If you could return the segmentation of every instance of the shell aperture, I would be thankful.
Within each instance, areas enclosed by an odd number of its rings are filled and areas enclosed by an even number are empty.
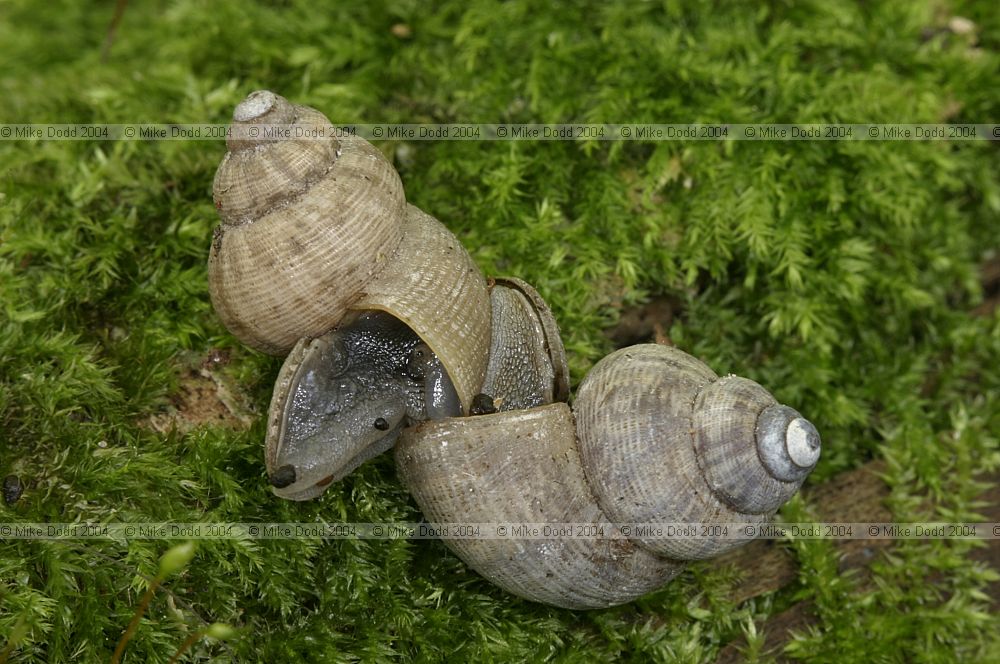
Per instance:
[[[269,476],[277,496],[301,501],[319,495],[330,483],[345,476],[367,460],[391,448],[403,427],[417,421],[461,414],[460,400],[439,361],[408,327],[385,312],[366,313],[347,326],[312,340],[301,340],[282,368],[272,401],[268,445],[274,449],[273,459],[269,454]]]

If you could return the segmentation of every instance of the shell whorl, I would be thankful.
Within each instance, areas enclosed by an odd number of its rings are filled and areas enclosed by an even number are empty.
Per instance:
[[[771,395],[754,381],[731,376],[720,378],[700,361],[672,347],[644,344],[617,351],[598,362],[581,384],[575,404],[584,467],[600,505],[613,520],[624,522],[701,523],[761,523],[794,494],[818,457],[819,438],[811,424],[792,410],[778,405]],[[737,540],[685,539],[642,540],[643,545],[659,554],[684,559],[709,558],[739,544]],[[777,478],[759,455],[759,448],[775,452],[797,436],[814,445],[815,455],[799,453],[802,446],[792,441],[800,462],[811,458],[811,462]],[[794,436],[784,435],[795,421]],[[777,415],[785,415],[783,431]],[[779,461],[788,455],[772,454]],[[765,426],[758,425],[765,412]]]
[[[299,338],[318,336],[338,324],[351,304],[396,251],[402,239],[405,202],[402,184],[395,170],[378,150],[362,139],[352,137],[332,138],[332,126],[322,114],[265,91],[253,94],[236,108],[230,147],[215,176],[213,195],[222,223],[216,229],[209,260],[209,286],[214,307],[228,329],[245,344],[271,354],[286,354]],[[298,131],[270,133],[270,128],[290,125]],[[321,129],[328,138],[312,138]]]
[[[459,557],[493,583],[518,596],[563,607],[579,609],[601,608],[624,603],[662,586],[681,571],[682,564],[653,555],[616,531],[591,496],[575,441],[573,417],[567,404],[556,403],[525,410],[508,411],[491,415],[426,422],[404,431],[395,453],[399,474],[429,521],[440,523],[595,523],[609,535],[602,538],[552,538],[452,539],[444,541]]]
[[[801,482],[809,473],[815,465],[820,455],[821,444],[819,434],[814,425],[792,408],[780,404],[769,407],[762,411],[757,421],[757,443],[758,455],[773,477],[788,482]]]
[[[228,150],[216,173],[213,184],[213,198],[222,223],[228,226],[238,226],[256,221],[271,211],[288,204],[305,193],[333,168],[341,152],[341,141],[335,137],[332,125],[321,113],[306,107],[296,106],[279,96],[267,91],[251,93],[235,110],[227,141]],[[319,132],[328,139],[315,137]]]
[[[351,304],[351,309],[385,311],[404,322],[426,343],[441,361],[454,384],[466,413],[481,386],[487,370],[491,336],[491,308],[485,278],[459,240],[438,220],[413,206],[407,206],[403,238],[398,250],[381,273],[366,284],[358,299]]]
[[[761,386],[751,380],[727,375],[703,389],[695,402],[693,411],[694,443],[700,468],[712,492],[734,510],[749,514],[772,514],[794,494],[819,457],[819,438],[813,425],[792,409],[781,405]],[[788,453],[789,442],[795,451],[802,466],[796,464]]]

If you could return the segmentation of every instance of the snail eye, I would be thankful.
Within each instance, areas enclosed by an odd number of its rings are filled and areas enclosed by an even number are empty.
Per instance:
[[[374,422],[374,427],[381,431],[385,431],[389,429],[389,425],[385,418],[379,417]]]
[[[420,343],[414,347],[407,362],[406,368],[406,372],[411,378],[419,380],[426,376],[428,364],[433,360],[434,356],[430,349],[426,344]]]

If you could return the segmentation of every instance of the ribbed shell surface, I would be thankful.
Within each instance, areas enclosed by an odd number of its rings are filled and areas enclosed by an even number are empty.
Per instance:
[[[698,393],[719,379],[704,363],[679,350],[668,346],[646,344],[619,350],[599,361],[581,383],[574,406],[584,470],[600,506],[613,521],[627,523],[761,523],[765,517],[740,513],[721,501],[706,482],[696,456],[693,410]],[[737,539],[637,539],[645,549],[668,557],[685,560],[710,558],[743,543]],[[752,435],[746,444],[755,445]]]
[[[587,485],[576,447],[573,418],[567,404],[558,403],[527,410],[503,412],[491,415],[426,422],[404,431],[395,453],[400,476],[429,521],[437,523],[590,523],[602,525],[607,536],[601,539],[579,538],[547,539],[510,538],[502,539],[445,539],[445,543],[471,567],[492,582],[514,594],[535,601],[573,609],[601,608],[628,602],[663,585],[680,571],[682,564],[652,555],[617,533],[597,505]]]
[[[301,138],[257,143],[236,144],[236,149],[229,149],[217,170],[213,184],[213,199],[220,218],[225,224],[238,225],[251,222],[307,191],[320,178],[325,176],[336,160],[342,143],[336,138],[321,140]],[[320,129],[330,135],[333,128],[322,114],[312,109],[289,105],[289,109],[294,115],[294,124],[305,133]],[[244,130],[255,129],[259,132],[276,131],[268,124],[256,125],[236,125]]]
[[[209,285],[213,305],[227,328],[245,344],[268,353],[285,354],[300,337],[315,337],[334,327],[365,286],[387,263],[401,242],[405,202],[401,180],[383,155],[363,139],[347,137],[338,140],[278,141],[227,153],[215,179],[215,200],[224,222],[216,229],[209,260]],[[308,108],[300,112],[306,125],[319,123],[322,116]]]
[[[396,253],[377,277],[366,284],[359,298],[350,306],[355,310],[384,310],[408,325],[435,353],[447,371],[467,412],[475,395],[480,391],[486,372],[491,335],[491,308],[485,280],[469,254],[455,236],[437,220],[413,206],[407,206],[403,238]]]
[[[763,410],[778,403],[763,387],[751,380],[735,376],[727,376],[706,387],[697,397],[694,409],[695,446],[699,462],[707,481],[715,494],[737,511],[756,514],[772,514],[798,490],[801,482],[784,482],[772,476],[760,460],[755,442],[758,417]]]

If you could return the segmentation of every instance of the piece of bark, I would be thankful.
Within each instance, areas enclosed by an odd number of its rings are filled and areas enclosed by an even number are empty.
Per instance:
[[[645,304],[623,310],[617,325],[606,331],[606,335],[611,339],[617,349],[640,343],[653,343],[673,345],[668,336],[670,326],[680,310],[680,300],[666,296],[661,296],[652,299]]]
[[[832,522],[891,522],[892,518],[884,503],[889,490],[878,477],[885,467],[881,461],[874,461],[803,493],[821,521]],[[790,555],[774,541],[757,541],[718,559],[718,564],[731,565],[742,571],[741,580],[733,589],[732,599],[738,603],[759,595],[777,590],[795,580],[799,570]],[[765,652],[777,656],[794,633],[815,622],[810,603],[802,602],[768,619],[762,627],[765,635]],[[859,588],[864,589],[871,577],[870,564],[880,552],[892,546],[892,539],[852,540],[838,540],[836,546],[841,554],[840,571],[855,569],[859,575]],[[990,316],[1000,304],[1000,256],[992,256],[981,265],[980,277],[985,299],[972,313],[981,316]],[[979,498],[986,506],[982,512],[987,522],[1000,522],[1000,472],[983,478],[989,487]],[[974,550],[968,555],[968,559],[1000,571],[1000,540],[987,540],[986,546]],[[722,648],[718,660],[719,664],[742,661],[743,638]],[[995,608],[1000,608],[1000,581],[994,581],[985,590]]]
[[[979,316],[990,316],[1000,305],[1000,256],[994,256],[983,263],[980,269],[980,280],[984,294],[984,299],[982,303],[973,309],[972,314]]]
[[[212,425],[241,430],[251,427],[256,415],[249,399],[223,370],[229,359],[228,351],[213,349],[204,356],[185,358],[177,369],[180,373],[178,391],[170,396],[162,411],[144,418],[139,424],[158,433],[167,433],[172,430],[185,433],[203,425]]]

